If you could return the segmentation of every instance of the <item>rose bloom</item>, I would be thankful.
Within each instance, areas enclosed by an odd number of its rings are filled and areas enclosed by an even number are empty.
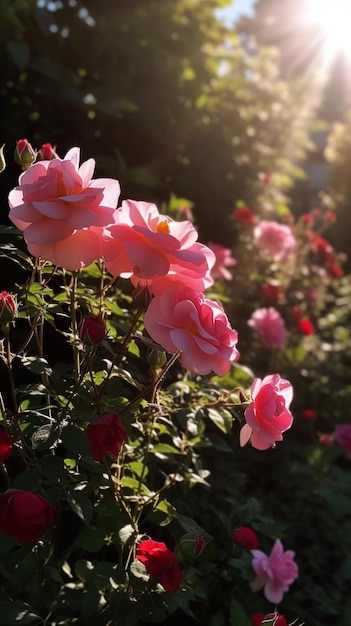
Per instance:
[[[233,535],[233,540],[235,544],[240,545],[244,548],[249,550],[253,549],[257,549],[259,546],[259,541],[255,531],[249,527],[242,526],[238,528]]]
[[[125,200],[120,208],[115,212],[114,223],[104,230],[104,241],[103,254],[105,258],[106,267],[112,275],[127,278],[131,278],[134,285],[149,283],[149,287],[154,294],[154,287],[156,282],[170,274],[178,280],[201,291],[211,285],[213,281],[210,275],[210,271],[215,261],[215,254],[205,246],[197,242],[198,233],[190,221],[177,222],[168,217],[159,213],[156,205],[145,202],[139,202],[131,200]],[[157,294],[167,288],[169,283],[162,285],[156,285]]]
[[[296,241],[289,226],[282,225],[274,221],[262,221],[254,228],[254,240],[257,246],[262,250],[268,252],[275,261],[284,263],[289,261],[296,248]]]
[[[144,316],[144,325],[151,338],[158,343],[167,351],[172,354],[181,349],[181,362],[186,369],[202,375],[208,374],[212,371],[221,377],[228,372],[232,362],[239,358],[239,354],[236,348],[238,337],[237,332],[231,328],[227,317],[221,305],[204,297],[202,293],[196,292],[179,283],[175,283],[166,292],[159,296],[155,296]]]
[[[282,433],[291,427],[293,421],[293,417],[289,410],[293,395],[293,388],[289,381],[281,378],[279,374],[266,376],[263,380],[255,379],[251,387],[251,391],[252,401],[246,409],[245,414],[246,423],[242,428],[240,432],[240,445],[244,446],[251,437],[251,445],[258,450],[264,450],[275,446],[275,442],[283,440]]]
[[[249,207],[238,207],[233,210],[233,211],[232,215],[235,221],[236,221],[243,224],[250,225],[255,225],[256,221],[256,219],[252,211]]]
[[[288,591],[291,584],[295,581],[298,576],[298,567],[294,560],[295,553],[290,550],[284,551],[281,541],[277,538],[269,556],[259,550],[250,550],[254,558],[252,564],[257,577],[250,585],[252,591],[256,592],[263,588],[266,599],[274,604],[279,604],[283,598],[284,592]]]
[[[338,444],[344,449],[348,456],[351,456],[351,423],[341,423],[336,426],[334,432],[334,441]]]
[[[179,588],[183,579],[183,573],[181,567],[176,561],[176,555],[167,547],[165,543],[151,540],[142,541],[137,547],[136,552],[136,558],[145,566],[147,573],[154,577],[164,588],[167,592],[172,593],[176,592]]]
[[[209,247],[215,255],[215,263],[211,271],[212,278],[219,279],[232,280],[232,275],[227,269],[227,267],[231,267],[236,265],[236,261],[231,255],[231,250],[220,245],[216,244],[209,244]]]
[[[29,543],[38,539],[43,535],[47,528],[55,525],[57,521],[57,513],[55,509],[46,499],[39,495],[23,490],[10,489],[0,496],[0,530],[7,535],[16,539],[21,542]]]
[[[12,440],[9,434],[2,428],[0,430],[0,462],[3,462],[10,456],[12,448]]]
[[[95,163],[94,159],[89,159],[79,167],[80,148],[72,148],[63,159],[56,158],[37,162],[20,176],[18,185],[9,193],[10,220],[22,231],[30,253],[70,270],[76,270],[93,262],[101,256],[101,228],[113,222],[113,216],[118,200],[120,189],[118,181],[111,179],[92,179]]]
[[[274,349],[282,348],[285,344],[286,338],[286,330],[284,320],[276,309],[272,307],[268,308],[262,308],[256,310],[248,321],[248,325],[257,332],[264,345],[269,348]]]
[[[96,460],[101,460],[107,455],[111,454],[117,456],[119,453],[121,447],[127,436],[127,434],[122,426],[118,414],[110,413],[101,416],[87,426],[86,433],[91,456]]]

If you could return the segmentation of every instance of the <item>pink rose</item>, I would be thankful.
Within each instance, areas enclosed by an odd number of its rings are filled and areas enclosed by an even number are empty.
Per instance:
[[[246,423],[242,428],[240,434],[240,445],[244,446],[251,436],[251,445],[258,450],[264,450],[270,447],[275,447],[275,441],[282,441],[282,433],[291,427],[293,421],[293,417],[289,410],[293,395],[293,388],[289,381],[281,378],[279,374],[266,376],[263,380],[255,379],[251,387],[251,391],[252,401],[246,409],[245,414]]]
[[[232,267],[236,265],[236,261],[231,255],[231,250],[220,245],[216,244],[209,244],[209,247],[215,255],[215,263],[211,271],[211,275],[213,279],[220,279],[231,280],[233,275],[227,270],[227,267]]]
[[[254,241],[259,248],[269,253],[274,260],[280,262],[286,262],[290,260],[292,254],[296,248],[296,241],[289,226],[282,225],[274,221],[262,221],[254,228]]]
[[[236,331],[232,329],[222,307],[218,303],[205,298],[202,293],[196,292],[178,283],[174,283],[164,294],[155,296],[144,316],[145,329],[154,340],[170,353],[174,353],[178,350],[182,351],[181,360],[184,368],[202,375],[208,374],[212,371],[221,376],[228,372],[232,362],[240,358],[236,346],[238,337]]]
[[[166,215],[161,215],[154,204],[130,200],[126,200],[116,212],[114,218],[114,224],[104,230],[104,255],[108,271],[113,275],[125,278],[131,278],[134,285],[148,285],[150,290],[154,293],[160,293],[167,289],[169,284],[177,280],[197,290],[202,291],[213,283],[209,272],[215,261],[215,256],[207,247],[197,242],[198,233],[190,221],[176,222]]]
[[[342,447],[346,451],[347,455],[351,457],[351,423],[343,423],[335,426],[334,437],[334,441]]]
[[[284,552],[282,542],[277,538],[269,556],[259,550],[250,550],[254,558],[252,564],[254,570],[257,576],[256,580],[250,583],[251,590],[255,592],[264,588],[264,594],[268,601],[274,604],[280,603],[283,598],[284,592],[288,591],[290,585],[295,581],[298,576],[298,567],[294,560],[295,553],[290,550]]]
[[[276,309],[272,307],[268,308],[263,308],[256,310],[248,321],[248,325],[259,334],[260,338],[266,347],[273,349],[280,348],[284,346],[286,338],[286,330],[284,320]]]
[[[101,256],[101,228],[112,222],[120,191],[119,182],[112,179],[92,179],[95,163],[94,159],[89,159],[79,167],[80,148],[72,148],[63,159],[56,158],[35,163],[19,177],[19,185],[9,193],[10,220],[22,231],[30,253],[68,269],[75,270],[91,263]]]

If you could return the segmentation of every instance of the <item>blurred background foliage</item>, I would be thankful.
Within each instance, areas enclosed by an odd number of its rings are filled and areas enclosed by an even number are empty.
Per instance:
[[[337,220],[325,230],[337,252],[349,252],[351,190],[349,168],[351,153],[350,93],[342,89],[346,70],[343,59],[336,60],[327,82],[316,70],[319,66],[318,49],[306,44],[312,40],[311,30],[297,22],[305,0],[257,0],[254,17],[240,20],[234,30],[215,17],[215,8],[229,6],[229,0],[2,0],[0,7],[0,112],[0,140],[6,142],[8,165],[0,180],[2,223],[7,225],[7,191],[15,184],[19,169],[10,159],[17,139],[27,137],[35,147],[50,141],[62,157],[71,146],[82,146],[83,160],[93,156],[97,162],[97,175],[119,178],[123,197],[147,200],[166,206],[174,193],[178,197],[177,208],[191,204],[202,243],[210,241],[230,247],[238,261],[233,282],[216,288],[241,336],[242,361],[259,374],[268,373],[267,366],[289,378],[295,385],[295,426],[276,450],[265,453],[226,449],[216,449],[203,447],[203,464],[216,470],[212,505],[202,489],[194,488],[191,503],[178,498],[184,509],[195,507],[207,525],[228,528],[228,510],[233,524],[246,523],[270,537],[280,536],[287,547],[296,550],[301,576],[284,601],[284,609],[290,618],[298,616],[311,626],[349,626],[351,611],[348,591],[351,579],[350,550],[350,461],[334,446],[321,443],[323,433],[332,433],[336,421],[350,421],[350,393],[351,355],[349,274],[337,281],[319,272],[319,263],[306,248],[290,277],[282,268],[264,266],[250,245],[249,237],[231,220],[234,206],[249,206],[260,218],[298,221],[298,217],[312,208],[297,191],[305,176],[305,165],[315,150],[314,133],[322,131],[329,136],[326,157],[328,176],[320,202],[337,213]],[[262,305],[261,288],[267,277],[282,283],[284,296],[278,305],[290,326],[289,347],[279,355],[262,352],[245,323],[254,309]],[[313,337],[297,337],[290,312],[297,303],[314,322],[317,330]],[[213,598],[212,626],[229,624],[219,595]],[[216,491],[226,488],[228,509],[221,512],[216,503]],[[317,419],[307,422],[300,417],[304,408],[316,409]],[[257,595],[255,610],[266,610]],[[231,593],[221,580],[223,594]],[[306,298],[314,288],[315,298]]]

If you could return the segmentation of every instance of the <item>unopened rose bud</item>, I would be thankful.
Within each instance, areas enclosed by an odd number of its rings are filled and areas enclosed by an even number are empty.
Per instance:
[[[162,350],[157,349],[155,348],[150,351],[147,357],[147,361],[152,370],[157,372],[158,371],[162,370],[162,369],[166,363],[167,359],[166,353]]]
[[[148,287],[147,286],[139,285],[134,289],[132,293],[133,303],[133,308],[142,311],[146,311],[153,297]]]
[[[0,294],[0,322],[5,324],[13,321],[17,314],[17,305],[16,300],[14,296],[3,290]]]
[[[106,335],[106,327],[101,315],[89,314],[82,322],[79,328],[79,336],[82,342],[87,345],[96,345],[102,342]]]
[[[39,151],[39,159],[42,160],[51,160],[55,158],[57,158],[56,147],[53,147],[51,143],[46,143],[41,145],[41,147]]]
[[[21,139],[16,142],[16,147],[14,155],[15,162],[21,165],[23,171],[26,171],[32,164],[36,160],[37,154],[30,143],[29,143],[27,139]]]
[[[192,533],[188,533],[182,536],[180,540],[178,545],[178,549],[184,559],[190,559],[198,557],[202,552],[206,544],[206,540],[202,537],[196,532]]]
[[[6,163],[4,155],[4,150],[5,144],[3,144],[0,149],[0,174],[6,167]]]

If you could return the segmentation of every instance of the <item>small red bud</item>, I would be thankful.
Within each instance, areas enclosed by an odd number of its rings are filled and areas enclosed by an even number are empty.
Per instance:
[[[102,342],[106,335],[106,327],[102,318],[100,315],[89,314],[82,322],[79,328],[79,336],[82,342],[87,345],[94,345],[98,344]]]
[[[0,294],[0,323],[7,323],[12,322],[15,318],[17,314],[17,305],[16,300],[14,296],[3,290]]]
[[[14,155],[15,162],[22,166],[23,171],[27,170],[32,164],[36,160],[37,154],[30,143],[29,143],[27,139],[21,139],[16,142],[16,147]]]

